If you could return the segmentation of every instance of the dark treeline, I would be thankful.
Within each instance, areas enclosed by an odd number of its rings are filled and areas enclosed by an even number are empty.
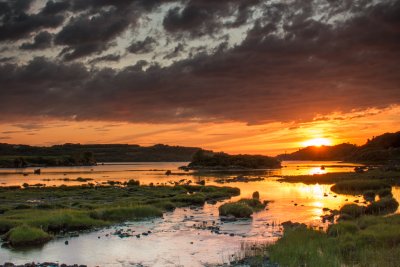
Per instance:
[[[0,144],[0,167],[14,167],[37,166],[62,166],[85,165],[92,165],[98,162],[170,162],[191,161],[193,154],[200,148],[191,147],[171,146],[159,144],[153,146],[143,147],[138,145],[118,144],[96,144],[90,145],[72,144],[56,145],[48,147],[44,147],[23,145]]]
[[[221,152],[216,152],[204,150],[199,150],[194,154],[192,162],[190,163],[188,167],[194,169],[257,169],[276,168],[280,168],[281,164],[279,160],[275,158],[261,155],[231,155]]]
[[[376,163],[400,162],[400,132],[394,133],[386,133],[368,140],[365,145],[359,146],[346,143],[333,146],[326,146],[318,147],[312,146],[304,148],[290,154],[283,154],[278,156],[279,159],[284,160],[336,160],[353,162]]]

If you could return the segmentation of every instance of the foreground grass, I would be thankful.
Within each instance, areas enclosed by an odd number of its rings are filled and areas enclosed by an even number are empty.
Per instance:
[[[327,233],[301,227],[285,229],[283,237],[274,244],[268,247],[267,250],[272,261],[277,263],[281,266],[355,266],[398,266],[398,259],[400,255],[400,215],[393,215],[388,217],[368,216],[364,216],[358,219],[352,221],[340,222],[329,227]]]
[[[85,186],[38,188],[29,187],[25,188],[12,187],[10,188],[0,187],[0,232],[5,240],[14,246],[33,245],[47,242],[54,233],[69,231],[83,230],[106,226],[118,222],[133,220],[139,220],[147,218],[161,217],[165,211],[170,211],[177,207],[196,205],[203,205],[206,201],[226,199],[241,193],[238,188],[207,186],[192,186],[188,185],[171,187],[165,186],[140,186],[133,182],[124,187],[105,186],[99,187]]]

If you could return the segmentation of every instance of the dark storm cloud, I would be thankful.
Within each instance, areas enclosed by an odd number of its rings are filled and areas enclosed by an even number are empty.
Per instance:
[[[23,43],[20,47],[20,49],[27,50],[34,50],[43,49],[51,47],[52,43],[52,34],[46,31],[42,31],[44,32],[41,32],[35,36],[33,43]]]
[[[52,15],[64,12],[70,8],[70,1],[56,1],[58,2],[52,1],[48,1],[42,11],[42,13],[48,15]]]
[[[145,122],[225,121],[230,120],[254,123],[273,121],[300,121],[311,120],[318,114],[325,115],[335,112],[346,112],[374,107],[381,108],[400,103],[400,16],[400,1],[383,2],[373,5],[368,1],[354,1],[354,14],[347,19],[335,24],[326,23],[326,20],[317,20],[315,15],[318,5],[311,1],[297,1],[284,4],[267,5],[260,12],[264,13],[247,33],[243,42],[230,49],[222,40],[220,48],[211,54],[201,52],[164,67],[154,63],[140,62],[120,70],[108,68],[86,68],[82,62],[68,63],[38,57],[24,65],[0,64],[0,111],[2,120],[10,120],[36,117],[51,117],[82,120],[99,120]],[[110,8],[107,12],[117,12],[109,16],[105,13],[94,23],[88,18],[78,17],[70,21],[59,34],[59,44],[67,47],[66,53],[75,53],[84,45],[103,45],[110,42],[115,36],[107,28],[120,32],[124,29],[118,17],[118,9]],[[341,9],[332,2],[332,8],[326,12],[328,17]],[[192,37],[197,34],[196,25],[184,31],[193,31]],[[232,4],[242,1],[216,1]]]
[[[102,11],[95,16],[91,17],[84,15],[71,19],[67,25],[55,36],[55,44],[67,46],[62,50],[61,54],[65,60],[71,60],[86,56],[96,52],[100,52],[105,50],[111,46],[110,42],[126,29],[130,24],[130,22],[128,14],[120,14],[117,10]]]
[[[251,14],[250,10],[249,8],[259,3],[261,1],[253,0],[222,0],[216,1],[194,0],[190,0],[183,8],[175,7],[170,9],[164,19],[163,24],[165,29],[169,32],[178,34],[182,33],[187,34],[192,37],[196,37],[206,35],[211,35],[221,30],[224,26],[237,27],[246,23]],[[234,22],[228,23],[224,23],[221,19],[235,15],[236,11],[238,13]]]
[[[157,42],[154,38],[150,37],[146,37],[144,40],[140,41],[133,42],[127,49],[130,53],[139,54],[143,54],[147,53],[152,52]]]
[[[64,20],[64,16],[56,14],[49,14],[42,11],[36,14],[30,14],[26,13],[30,6],[32,1],[25,1],[20,0],[14,1],[0,2],[0,41],[7,41],[16,40],[27,37],[30,34],[38,30],[46,28],[55,28],[61,25]]]

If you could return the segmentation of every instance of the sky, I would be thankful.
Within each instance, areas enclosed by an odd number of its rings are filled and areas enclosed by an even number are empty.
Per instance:
[[[232,153],[253,153],[274,155],[299,149],[312,139],[323,138],[333,144],[345,142],[364,144],[367,139],[385,132],[399,131],[400,111],[400,1],[387,0],[162,0],[15,0],[0,2],[0,142],[17,144],[48,145],[64,143],[123,143],[149,145],[161,143],[175,145],[193,146]]]

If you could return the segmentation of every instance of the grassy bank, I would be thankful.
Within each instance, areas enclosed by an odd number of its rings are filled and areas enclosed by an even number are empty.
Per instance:
[[[267,248],[271,260],[277,263],[281,266],[330,266],[334,267],[339,266],[398,266],[398,261],[400,254],[400,215],[393,215],[388,217],[368,216],[364,216],[352,221],[340,222],[331,226],[326,233],[302,227],[285,229],[284,236],[273,245]]]
[[[33,245],[47,242],[51,236],[60,232],[82,230],[106,226],[118,222],[133,220],[139,220],[147,218],[161,217],[163,212],[172,210],[177,207],[196,205],[203,205],[206,201],[226,199],[241,193],[238,188],[206,186],[191,186],[187,185],[170,187],[166,186],[141,186],[133,182],[124,187],[114,186],[103,186],[99,187],[89,186],[53,187],[45,188],[28,187],[24,188],[14,187],[0,187],[0,233],[12,246]]]
[[[283,177],[280,181],[291,182],[302,182],[308,184],[333,184],[332,191],[341,194],[362,194],[366,200],[365,205],[349,204],[343,206],[338,213],[339,217],[337,223],[330,225],[326,232],[310,229],[301,224],[289,224],[285,227],[283,237],[273,244],[268,246],[263,245],[258,247],[256,256],[250,258],[261,266],[267,255],[270,262],[286,267],[305,266],[314,267],[325,266],[329,267],[350,266],[398,266],[398,260],[400,256],[400,214],[389,215],[397,210],[399,203],[392,197],[391,186],[399,183],[400,172],[386,172],[375,170],[361,174],[351,173],[333,173],[322,175],[314,175],[292,176]]]
[[[331,173],[310,175],[288,176],[284,176],[277,181],[295,183],[300,182],[306,184],[317,184],[315,183],[324,184],[333,184],[346,182],[353,181],[351,182],[358,181],[367,180],[380,181],[380,182],[392,185],[399,184],[400,182],[400,172],[396,171],[384,171],[377,169],[361,173],[350,172],[336,173]]]

